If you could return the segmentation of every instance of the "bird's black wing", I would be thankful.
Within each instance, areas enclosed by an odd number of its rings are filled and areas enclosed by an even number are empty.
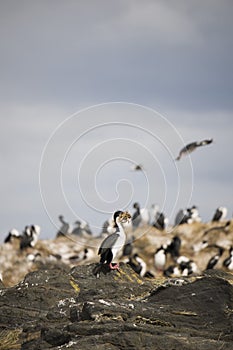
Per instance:
[[[222,215],[222,211],[221,211],[218,209],[217,209],[213,217],[212,221],[219,221]]]
[[[10,232],[6,238],[5,237],[4,243],[6,243],[10,242],[12,236]]]
[[[100,255],[104,254],[107,250],[108,249],[112,247],[115,243],[119,237],[119,234],[118,233],[114,233],[110,235],[105,238],[103,242],[102,242],[98,252],[98,255]]]
[[[197,142],[193,142],[189,144],[188,144],[180,150],[179,155],[176,159],[177,160],[178,160],[184,155],[190,153],[196,149],[197,146],[198,148],[198,144]]]

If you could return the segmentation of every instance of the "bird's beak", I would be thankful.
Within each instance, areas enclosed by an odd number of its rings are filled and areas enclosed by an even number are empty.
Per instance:
[[[126,211],[122,213],[120,217],[120,221],[123,223],[129,222],[131,218],[131,214],[130,216],[129,212]]]

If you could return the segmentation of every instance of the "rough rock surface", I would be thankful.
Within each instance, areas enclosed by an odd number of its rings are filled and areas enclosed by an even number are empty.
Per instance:
[[[24,280],[14,287],[0,289],[0,349],[44,350],[49,349],[89,349],[94,346],[96,350],[137,349],[170,349],[227,350],[233,349],[233,275],[217,270],[207,271],[202,276],[189,278],[167,279],[159,277],[149,279],[141,278],[127,265],[122,263],[119,271],[102,270],[98,279],[93,273],[95,264],[74,267],[70,270],[64,267],[40,270],[28,273]]]

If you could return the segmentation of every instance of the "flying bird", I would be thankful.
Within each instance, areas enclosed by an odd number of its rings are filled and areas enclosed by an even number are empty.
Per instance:
[[[132,164],[131,170],[134,171],[142,171],[144,169],[142,165],[140,164],[134,164],[133,166]]]
[[[189,154],[195,150],[199,147],[210,144],[213,142],[213,139],[208,139],[198,142],[193,142],[189,144],[188,144],[183,148],[181,149],[177,158],[176,159],[177,161],[181,159],[181,157],[182,157]]]

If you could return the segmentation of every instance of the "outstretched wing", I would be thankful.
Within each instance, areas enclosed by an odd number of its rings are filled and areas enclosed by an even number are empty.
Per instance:
[[[177,160],[179,160],[182,156],[190,153],[196,149],[197,146],[198,148],[198,144],[197,142],[193,142],[189,144],[188,144],[180,150],[179,155],[176,159]]]
[[[192,152],[198,147],[202,146],[207,145],[213,142],[213,139],[208,139],[198,142],[193,142],[189,144],[188,144],[183,148],[181,150],[178,157],[177,156],[176,160],[180,160],[180,158],[184,155],[186,155]]]

